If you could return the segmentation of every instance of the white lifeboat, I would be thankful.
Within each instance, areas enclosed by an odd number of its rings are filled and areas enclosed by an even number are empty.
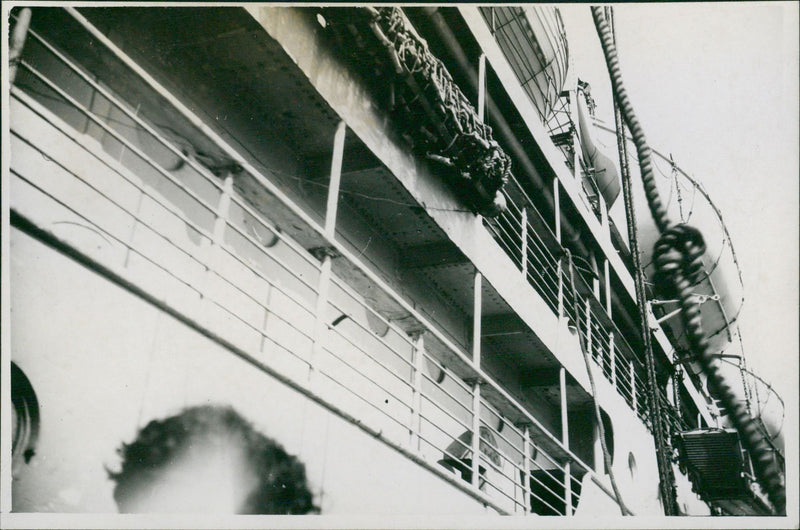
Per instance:
[[[700,302],[704,328],[709,336],[713,353],[723,353],[731,346],[736,332],[736,323],[744,301],[741,272],[730,237],[720,212],[700,183],[675,164],[670,158],[653,149],[654,173],[659,191],[671,219],[676,223],[686,223],[700,230],[704,238],[707,248],[704,258],[704,277],[694,290]],[[654,246],[660,235],[650,215],[641,180],[635,148],[629,138],[628,152],[634,202],[636,211],[639,246],[642,253],[642,263],[648,278],[652,278],[654,271],[652,260]],[[661,325],[673,336],[673,342],[679,350],[688,350],[688,344],[680,318],[675,317],[664,320]],[[596,123],[596,137],[601,145],[616,146],[616,135],[614,129]],[[618,227],[626,226],[624,208],[621,201],[610,212],[610,217]],[[666,303],[655,307],[656,314],[670,312],[677,304]]]
[[[526,7],[512,6],[484,7],[480,9],[482,14],[515,75],[538,111],[543,123],[549,118],[563,88],[567,73],[568,63],[568,51],[565,28],[559,12],[554,6],[535,5]]]

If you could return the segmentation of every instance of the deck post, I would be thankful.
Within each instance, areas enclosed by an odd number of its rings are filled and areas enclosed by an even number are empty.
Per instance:
[[[474,488],[479,488],[480,484],[479,478],[480,462],[480,412],[481,406],[480,399],[481,393],[480,389],[481,381],[476,378],[473,385],[472,420],[472,432],[471,447],[472,461],[471,465],[472,469],[472,474],[471,481]]]
[[[634,411],[638,414],[637,405],[636,382],[635,364],[631,359],[630,364],[630,377],[631,385],[632,403],[632,407]]]
[[[411,423],[409,428],[410,434],[410,447],[412,451],[418,451],[420,447],[421,413],[421,397],[424,361],[424,341],[423,334],[421,331],[414,334],[412,338],[413,342],[413,361],[412,412]]]
[[[229,172],[223,181],[222,191],[217,209],[215,222],[213,230],[213,244],[217,246],[222,244],[229,214],[232,192],[233,194],[233,175]]]
[[[478,103],[477,105],[478,117],[480,121],[485,121],[486,83],[486,55],[482,53],[479,58],[478,73]]]
[[[524,503],[523,502],[524,512],[527,515],[531,510],[531,490],[530,485],[531,463],[531,447],[530,430],[528,425],[525,425],[523,435],[523,481]]]
[[[480,381],[477,377],[473,385],[473,396],[472,411],[473,415],[472,428],[472,486],[479,488],[480,434]],[[473,342],[472,346],[473,354],[473,361],[476,368],[480,370],[481,360],[481,330],[482,308],[482,274],[476,270],[474,277],[473,334]]]
[[[346,132],[346,124],[343,119],[337,126],[334,136],[333,154],[331,163],[330,180],[329,184],[324,228],[326,236],[332,241],[335,236],[339,189],[340,189],[343,154]]]
[[[311,355],[308,361],[309,365],[309,374],[308,381],[310,387],[316,378],[315,372],[317,371],[316,362],[324,348],[323,340],[328,327],[325,318],[326,309],[332,273],[331,269],[333,253],[328,249],[317,249],[317,257],[322,259],[318,281],[317,292],[317,298],[315,308],[315,322],[313,338],[313,343]]]
[[[476,368],[480,369],[481,361],[481,331],[482,309],[482,274],[476,270],[474,276],[474,294],[473,317],[473,341],[472,345],[473,361]]]
[[[557,242],[561,244],[561,224],[560,201],[560,184],[556,176],[553,181],[554,220],[555,234]],[[560,320],[564,313],[564,301],[563,296],[564,292],[563,277],[563,259],[559,258],[557,263],[558,283],[558,299],[557,303],[558,307],[559,331],[560,333]]]
[[[528,261],[528,220],[527,207],[523,207],[521,215],[521,270],[523,279],[527,279]]]
[[[612,330],[609,334],[609,348],[611,380],[612,385],[616,391],[617,388],[616,361],[616,356],[615,335]]]
[[[16,74],[19,60],[20,60],[29,29],[31,17],[31,9],[26,7],[19,12],[16,23],[10,33],[9,53],[9,69],[8,74],[9,84],[13,84]]]
[[[568,411],[566,371],[562,365],[559,370],[559,380],[560,398],[561,418],[562,442],[565,448],[569,451]],[[571,462],[567,460],[564,466],[564,482],[565,492],[564,496],[565,504],[565,516],[572,516]]]
[[[560,196],[560,184],[557,176],[553,180],[553,193],[554,213],[554,217],[555,235],[558,242],[561,243],[561,219]]]
[[[206,268],[205,274],[206,280],[200,288],[202,295],[202,301],[201,305],[210,302],[211,287],[215,284],[212,276],[218,270],[220,262],[219,256],[220,248],[224,240],[224,236],[228,218],[233,188],[233,177],[230,172],[224,178],[220,196],[215,213],[215,218],[210,239],[201,239],[201,248],[205,257],[204,264]],[[130,252],[130,248],[126,248],[126,260]],[[203,318],[209,314],[203,311]]]
[[[592,327],[591,310],[590,301],[588,297],[585,304],[586,320],[586,345],[587,351],[590,356],[596,360],[595,355],[593,350],[592,337]]]
[[[609,317],[613,316],[612,315],[612,301],[611,297],[610,276],[610,268],[608,259],[604,259],[604,270],[605,292],[605,301],[606,311]]]

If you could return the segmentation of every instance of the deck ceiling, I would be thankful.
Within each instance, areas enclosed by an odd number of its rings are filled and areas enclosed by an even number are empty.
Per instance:
[[[148,70],[169,73],[166,85],[196,103],[195,112],[204,112],[224,129],[237,132],[236,139],[256,158],[276,142],[286,146],[298,163],[307,169],[308,189],[316,183],[326,186],[335,129],[340,119],[313,87],[305,75],[279,45],[241,8],[182,8],[82,8],[81,12],[106,32],[116,35]],[[466,319],[472,319],[474,267],[396,178],[369,151],[353,133],[347,132],[340,197],[385,244],[391,247],[409,277],[417,277],[436,291],[441,298],[461,311]],[[483,336],[483,349],[523,373],[558,367],[557,362],[528,327],[520,324],[508,305],[485,278],[482,289],[482,315],[497,322],[508,321],[511,332]],[[556,405],[558,386],[542,387],[544,397]],[[185,94],[186,87],[192,87],[192,94]]]
[[[303,147],[297,155],[310,160],[329,154],[334,131],[339,118],[317,93],[278,44],[242,8],[209,7],[144,8],[82,8],[80,12],[119,42],[124,42],[126,50],[152,71],[169,72],[171,89],[181,92],[182,96],[197,103],[196,112],[205,112],[224,127],[224,122],[243,117],[236,125],[237,134],[242,132],[242,122],[250,122],[248,134],[274,136],[289,145]],[[209,110],[208,100],[218,103]],[[191,87],[191,93],[186,93],[186,87]]]

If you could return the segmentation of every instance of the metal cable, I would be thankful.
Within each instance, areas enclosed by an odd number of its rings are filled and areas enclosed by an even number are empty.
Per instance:
[[[652,170],[651,153],[642,128],[635,114],[624,86],[613,36],[600,7],[591,6],[592,14],[601,42],[612,84],[613,93],[636,146],[644,189],[653,219],[661,234],[654,250],[654,261],[656,269],[655,283],[664,295],[675,297],[679,300],[683,322],[690,345],[707,377],[709,390],[718,397],[751,457],[758,482],[765,490],[777,514],[785,513],[785,489],[781,482],[781,471],[772,459],[768,444],[744,405],[738,400],[721,373],[709,346],[708,337],[703,329],[700,307],[692,293],[692,289],[703,272],[702,258],[705,252],[705,244],[699,230],[684,224],[673,225],[661,200]]]

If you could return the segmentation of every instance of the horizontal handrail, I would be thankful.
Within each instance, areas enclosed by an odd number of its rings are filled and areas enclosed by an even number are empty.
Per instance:
[[[511,406],[517,414],[522,415],[535,430],[546,438],[570,459],[585,470],[606,494],[612,495],[590,468],[567,449],[526,409],[522,406],[491,378],[484,373],[461,348],[452,343],[448,338],[374,273],[335,239],[326,238],[324,230],[316,222],[258,170],[241,157],[236,149],[228,144],[137,65],[73,8],[66,9],[97,40],[108,47],[123,63],[135,72],[157,92],[168,101],[193,125],[221,148],[252,177],[270,193],[276,197],[295,215],[339,252],[343,258],[362,271],[366,277],[382,290],[440,343],[448,349],[468,371],[487,384],[502,398],[501,404]],[[154,168],[166,178],[171,179],[168,173]],[[283,240],[292,240],[284,235],[274,232]],[[201,176],[208,178],[204,169],[199,169]],[[153,129],[152,134],[161,141],[160,135]],[[146,154],[132,150],[145,160]],[[191,196],[191,191],[183,187],[183,191]],[[203,204],[203,199],[195,197],[198,203]],[[250,236],[237,229],[241,236]],[[298,254],[307,260],[303,251]],[[280,262],[280,258],[274,257],[275,261]],[[214,213],[213,206],[208,209]],[[235,288],[241,290],[238,286],[231,284]],[[263,334],[263,330],[255,329]],[[254,215],[260,221],[260,216]]]

